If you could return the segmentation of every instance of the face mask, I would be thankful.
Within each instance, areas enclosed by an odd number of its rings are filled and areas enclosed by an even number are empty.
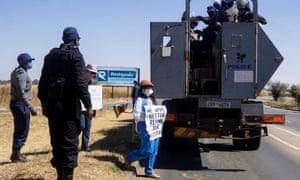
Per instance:
[[[26,62],[20,63],[20,67],[21,66],[25,69],[31,69],[32,67],[32,61],[28,61],[30,62]]]
[[[151,89],[145,89],[144,92],[144,94],[148,97],[152,95],[153,94],[153,90]]]
[[[31,69],[32,67],[32,61],[31,61],[27,63],[26,66],[27,69]]]

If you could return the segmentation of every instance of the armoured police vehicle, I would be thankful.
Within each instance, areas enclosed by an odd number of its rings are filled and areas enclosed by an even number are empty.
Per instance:
[[[169,144],[176,138],[230,138],[233,142],[233,146],[239,149],[254,150],[259,149],[261,137],[268,135],[267,126],[263,123],[284,123],[284,115],[270,115],[264,114],[263,103],[256,98],[283,60],[283,56],[279,52],[264,31],[257,15],[257,0],[252,0],[253,8],[252,20],[245,22],[234,20],[219,22],[213,21],[214,30],[209,29],[211,19],[206,19],[202,17],[195,17],[199,20],[207,21],[208,28],[198,32],[192,27],[194,19],[190,17],[190,0],[186,0],[185,12],[181,22],[150,22],[151,60],[151,81],[155,84],[154,88],[156,97],[165,99],[162,104],[166,105],[168,113],[163,130],[163,142]],[[218,11],[223,11],[221,7]],[[196,37],[192,36],[196,32]]]

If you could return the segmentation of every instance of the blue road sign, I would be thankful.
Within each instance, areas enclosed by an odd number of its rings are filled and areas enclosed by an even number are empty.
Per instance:
[[[107,74],[108,76],[108,70],[98,70],[98,71],[97,75],[98,73],[97,79],[99,82],[106,81],[108,81]]]
[[[134,80],[138,81],[139,79],[139,68],[130,68],[110,67],[104,67],[98,66],[97,69],[97,81],[101,84],[105,85],[118,86],[132,86]]]

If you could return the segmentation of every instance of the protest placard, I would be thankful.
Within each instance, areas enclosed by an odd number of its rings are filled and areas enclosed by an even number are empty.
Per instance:
[[[98,110],[103,108],[102,97],[102,86],[100,85],[89,85],[88,88],[88,90],[90,94],[92,106],[93,111],[94,110]],[[85,111],[85,109],[82,103],[81,102],[82,108],[82,110]]]
[[[149,106],[145,106],[145,115],[146,129],[148,133],[150,136],[150,140],[153,140],[162,136],[162,132],[163,124],[165,120],[167,112],[167,110],[165,106],[161,105],[153,105]]]

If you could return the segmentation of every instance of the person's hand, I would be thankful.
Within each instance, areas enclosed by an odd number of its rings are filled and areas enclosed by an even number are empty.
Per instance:
[[[37,116],[37,111],[35,109],[31,109],[30,111],[32,116]]]
[[[87,119],[91,120],[94,114],[94,110],[93,112],[92,108],[90,108],[86,111],[86,115]]]

